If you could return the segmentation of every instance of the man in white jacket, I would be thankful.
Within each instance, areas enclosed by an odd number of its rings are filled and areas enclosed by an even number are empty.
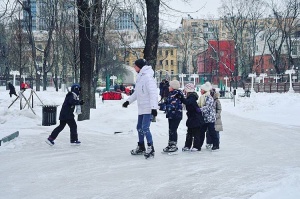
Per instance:
[[[127,108],[127,106],[137,100],[138,108],[138,119],[137,128],[139,141],[136,149],[131,150],[131,155],[144,155],[145,158],[154,157],[154,150],[152,136],[150,129],[151,118],[157,116],[158,98],[157,88],[155,80],[153,76],[154,72],[151,66],[147,64],[146,59],[139,59],[135,61],[135,65],[134,67],[137,73],[138,73],[134,93],[128,98],[126,102],[123,103],[123,107]],[[144,141],[145,136],[146,138],[148,147],[146,152]]]

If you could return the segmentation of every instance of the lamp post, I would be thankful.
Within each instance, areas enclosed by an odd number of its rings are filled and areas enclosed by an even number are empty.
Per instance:
[[[184,73],[180,74],[179,75],[180,79],[181,77],[182,88],[184,88],[184,77],[186,77],[186,74],[182,74]]]
[[[195,74],[193,74],[189,77],[193,78],[194,84],[195,86],[196,82],[196,80],[195,82],[196,78],[199,78],[199,75]]]
[[[294,92],[292,85],[292,74],[295,74],[295,70],[293,69],[289,70],[286,70],[285,74],[288,74],[289,76],[290,85],[288,93],[289,92]]]
[[[112,76],[109,78],[113,80],[113,87],[114,85],[114,80],[118,78],[117,77],[113,75],[114,76]]]
[[[277,80],[281,78],[277,76],[277,73],[274,78],[275,79],[275,83],[276,83],[279,81]]]
[[[251,91],[253,94],[254,90],[254,86],[253,88],[254,82],[254,77],[256,77],[256,73],[251,73],[247,76],[250,77],[251,77]]]
[[[15,81],[16,75],[19,75],[19,71],[11,71],[10,74],[13,75],[13,84],[15,87]]]
[[[260,76],[262,78],[263,82],[264,85],[264,80],[267,76],[267,74],[265,73],[261,73]]]
[[[225,92],[227,89],[227,83],[229,79],[226,75],[224,78],[225,82]]]
[[[27,75],[21,75],[22,79],[23,77],[23,82],[25,82],[25,77],[26,79]]]

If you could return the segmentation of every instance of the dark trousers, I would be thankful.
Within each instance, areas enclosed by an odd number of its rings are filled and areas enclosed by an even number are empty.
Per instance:
[[[77,141],[78,139],[77,129],[77,125],[74,118],[73,118],[69,120],[60,120],[60,122],[59,126],[56,127],[52,132],[50,136],[50,139],[51,137],[54,141],[56,139],[59,133],[63,130],[67,123],[70,128],[70,141]]]
[[[219,146],[219,139],[215,130],[215,123],[206,123],[201,127],[201,131],[202,133],[203,131],[204,135],[207,130],[211,139],[211,144],[212,142],[213,146]]]
[[[203,132],[201,132],[201,127],[196,127],[198,128],[188,128],[187,132],[186,137],[185,147],[191,148],[192,144],[193,146],[193,148],[197,148],[197,149],[201,150],[201,148],[203,144],[205,136],[205,131]]]
[[[10,97],[12,97],[12,95],[18,96],[17,95],[16,93],[9,93]]]
[[[206,131],[206,144],[213,144],[212,137],[211,139],[210,132],[208,131]],[[219,131],[216,131],[216,133],[220,144],[220,138]]]
[[[177,142],[178,137],[177,130],[180,123],[181,119],[168,119],[169,129],[169,142]]]

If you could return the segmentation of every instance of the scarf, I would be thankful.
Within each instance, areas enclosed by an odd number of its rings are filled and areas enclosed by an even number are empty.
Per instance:
[[[210,95],[210,92],[207,92],[205,93],[204,94],[200,96],[198,103],[198,104],[201,109],[204,105],[205,107],[206,97]]]
[[[77,115],[78,115],[82,113],[81,110],[81,105],[75,105],[75,111]],[[78,97],[76,93],[72,92],[73,94],[73,96],[75,100],[79,100],[79,95]]]

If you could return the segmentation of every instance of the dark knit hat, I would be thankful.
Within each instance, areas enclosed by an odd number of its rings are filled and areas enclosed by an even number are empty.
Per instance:
[[[143,65],[144,66],[147,64],[145,59],[139,59],[135,61],[135,65],[141,69],[142,67],[143,69]]]

